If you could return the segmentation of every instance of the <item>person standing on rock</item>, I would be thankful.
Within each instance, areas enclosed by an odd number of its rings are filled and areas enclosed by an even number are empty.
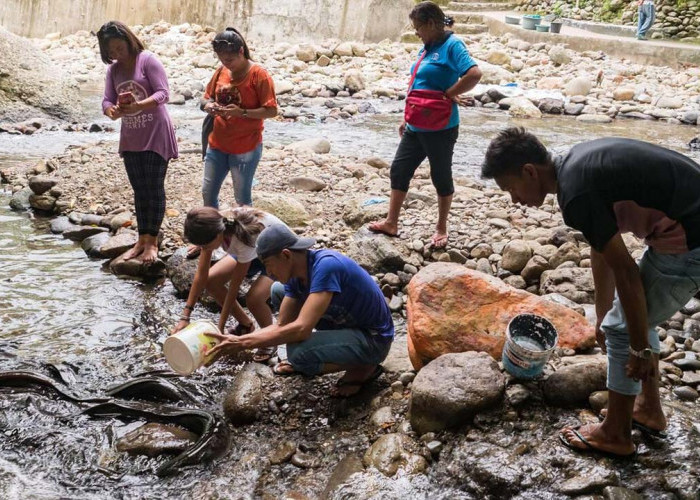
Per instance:
[[[97,33],[98,42],[102,61],[108,64],[102,108],[104,114],[113,120],[121,119],[119,151],[123,159],[129,180],[134,192],[134,200],[139,236],[136,245],[124,254],[124,260],[138,258],[145,263],[154,262],[158,253],[158,236],[165,212],[166,199],[164,183],[169,161],[179,155],[173,126],[166,108],[169,97],[168,80],[163,66],[153,53],[146,51],[144,45],[126,25],[115,20],[104,24]]]
[[[206,153],[202,191],[204,205],[218,208],[220,188],[228,173],[232,176],[235,200],[238,206],[252,206],[251,191],[254,175],[262,154],[262,142],[263,120],[277,116],[277,106],[273,80],[265,69],[251,60],[249,49],[242,35],[232,27],[217,34],[212,42],[213,49],[223,66],[215,72],[207,87],[200,108],[214,117],[214,124]]]
[[[417,61],[411,68],[412,76],[408,91],[417,90],[436,91],[440,93],[438,101],[445,99],[453,101],[445,124],[423,128],[405,121],[399,127],[400,142],[390,169],[391,192],[388,214],[385,220],[371,223],[368,230],[390,236],[397,236],[400,211],[407,194],[410,182],[416,170],[426,157],[429,161],[431,178],[438,194],[438,221],[430,244],[435,248],[445,248],[448,242],[448,217],[454,191],[452,172],[453,149],[458,136],[459,124],[458,96],[472,89],[480,80],[483,74],[469,54],[464,42],[445,27],[453,25],[453,20],[447,17],[438,5],[428,0],[415,5],[409,16],[417,35],[424,44]]]
[[[238,322],[238,326],[231,331],[237,335],[252,332],[256,327],[237,301],[239,290],[244,278],[252,278],[259,274],[246,295],[246,305],[261,328],[272,324],[272,313],[267,303],[270,296],[270,288],[273,282],[266,274],[262,262],[257,258],[255,243],[261,231],[273,224],[283,224],[276,216],[248,207],[242,207],[222,212],[212,207],[199,207],[189,211],[186,218],[184,231],[186,239],[201,249],[196,273],[182,314],[179,321],[171,333],[176,333],[188,325],[190,321],[190,316],[204,289],[223,307],[218,326],[220,331],[225,331],[226,323],[231,313]],[[266,363],[276,352],[276,347],[264,347],[257,350],[253,361]],[[211,268],[211,263],[213,251],[223,246],[228,253]]]
[[[560,438],[565,445],[577,451],[590,451],[617,456],[631,456],[636,450],[631,435],[633,426],[648,435],[662,436],[667,422],[660,403],[658,371],[660,345],[656,326],[670,317],[690,300],[700,286],[700,166],[684,155],[645,142],[620,138],[605,138],[577,144],[564,156],[553,157],[536,137],[521,128],[510,128],[503,131],[489,144],[481,175],[496,182],[501,189],[510,193],[513,202],[534,207],[541,206],[547,194],[556,194],[566,224],[581,231],[591,245],[591,260],[595,289],[598,342],[608,358],[607,384],[609,391],[608,410],[602,423],[564,429]],[[638,263],[630,256],[621,235],[629,231],[646,241],[648,247]]]
[[[334,396],[347,397],[359,392],[364,385],[379,377],[382,373],[381,363],[387,356],[394,337],[394,326],[390,311],[382,292],[366,271],[350,258],[331,250],[309,250],[316,241],[310,238],[300,238],[283,224],[273,224],[262,231],[256,242],[256,250],[269,275],[279,281],[272,286],[271,295],[273,303],[279,310],[278,323],[246,335],[211,335],[222,341],[214,350],[234,351],[287,344],[288,360],[275,365],[274,372],[279,375],[303,374],[308,376],[345,371],[333,392]]]
[[[638,0],[638,19],[637,40],[646,40],[646,34],[653,24],[655,19],[655,11],[654,0]]]

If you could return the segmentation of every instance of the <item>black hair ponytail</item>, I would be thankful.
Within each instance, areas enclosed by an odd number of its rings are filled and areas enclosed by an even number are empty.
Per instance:
[[[444,19],[444,25],[448,27],[450,27],[454,25],[454,21],[455,23],[454,17],[450,16],[445,16]]]

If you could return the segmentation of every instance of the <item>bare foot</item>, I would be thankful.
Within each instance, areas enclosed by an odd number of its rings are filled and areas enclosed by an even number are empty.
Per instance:
[[[368,366],[360,366],[351,370],[347,370],[343,376],[337,381],[336,386],[331,391],[331,396],[345,398],[356,394],[361,390],[363,386],[376,379],[383,373],[382,367],[378,365],[370,365]]]
[[[136,245],[129,250],[123,254],[123,260],[129,260],[134,258],[137,257],[143,253],[144,249],[144,245],[139,241]]]
[[[158,255],[158,249],[156,245],[150,243],[145,245],[142,253],[141,254],[141,259],[140,259],[143,263],[148,264],[153,263],[157,259]]]
[[[667,421],[663,411],[659,413],[648,411],[635,405],[633,412],[633,427],[635,423],[637,423],[653,431],[661,433],[667,428]],[[600,411],[600,416],[605,418],[609,409],[605,408]]]
[[[369,224],[368,228],[371,232],[383,234],[392,237],[396,237],[398,234],[398,224],[389,222],[385,220],[383,221],[379,221]]]
[[[606,433],[603,428],[602,424],[588,424],[575,429],[568,427],[563,429],[562,435],[571,447],[585,451],[597,450],[622,456],[629,455],[635,452],[636,448],[630,436],[626,437]],[[587,442],[582,441],[576,434],[577,431]]]
[[[430,244],[433,248],[437,249],[441,249],[446,247],[448,243],[448,234],[445,232],[436,231],[436,233],[432,236]]]

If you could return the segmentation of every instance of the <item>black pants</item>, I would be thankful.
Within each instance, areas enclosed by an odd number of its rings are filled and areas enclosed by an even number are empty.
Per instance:
[[[448,196],[454,194],[454,186],[452,176],[452,161],[454,146],[458,137],[459,127],[457,126],[449,129],[432,132],[416,132],[406,129],[403,135],[390,169],[391,188],[402,191],[407,192],[412,178],[417,168],[426,157],[429,159],[431,179],[439,197]]]
[[[168,164],[158,153],[151,151],[141,152],[123,152],[123,159],[129,180],[134,192],[134,199],[139,235],[148,235],[157,236],[164,217],[166,202],[164,183]]]

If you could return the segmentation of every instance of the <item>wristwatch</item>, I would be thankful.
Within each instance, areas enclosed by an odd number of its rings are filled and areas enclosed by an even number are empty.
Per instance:
[[[247,117],[248,114],[248,110],[247,109],[243,109],[242,111],[242,115],[243,117]]]
[[[634,350],[630,345],[629,350],[630,354],[631,354],[636,357],[643,359],[651,359],[652,353],[651,349],[647,347],[647,348],[640,350]]]

